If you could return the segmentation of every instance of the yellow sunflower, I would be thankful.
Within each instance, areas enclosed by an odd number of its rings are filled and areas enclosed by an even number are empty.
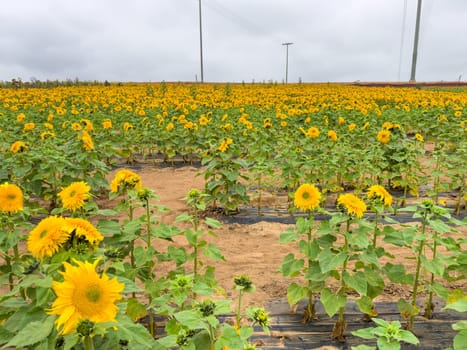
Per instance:
[[[321,194],[319,190],[314,185],[310,184],[302,184],[296,191],[294,195],[294,203],[297,208],[304,211],[309,210],[314,210],[319,206],[321,198]]]
[[[338,137],[336,132],[333,130],[329,130],[328,132],[328,136],[330,140],[334,142],[337,141]]]
[[[126,169],[122,169],[117,172],[114,178],[111,182],[110,187],[111,192],[116,193],[122,190],[129,189],[138,189],[142,187],[141,177],[137,174],[130,170]]]
[[[317,138],[320,134],[320,132],[318,128],[314,127],[310,127],[307,132],[306,135],[311,138]]]
[[[62,206],[64,209],[74,211],[83,207],[85,203],[91,196],[89,192],[91,189],[89,185],[83,181],[78,182],[74,182],[65,188],[60,192],[58,194],[62,202]]]
[[[80,321],[88,320],[94,323],[101,323],[114,321],[117,314],[118,309],[115,302],[121,299],[121,293],[124,288],[124,284],[118,282],[117,278],[110,279],[106,274],[99,275],[95,269],[98,263],[97,259],[94,263],[75,261],[74,262],[77,266],[64,262],[65,271],[60,273],[65,277],[63,282],[54,281],[52,287],[57,297],[48,313],[49,314],[58,316],[55,322],[60,334],[64,335],[72,333],[76,328]]]
[[[90,243],[94,245],[102,241],[104,237],[102,235],[90,222],[84,219],[78,218],[66,218],[62,229],[71,235],[73,232],[78,237],[83,238]]]
[[[31,122],[27,123],[25,123],[23,128],[23,132],[29,131],[34,129],[35,127],[35,123]]]
[[[40,221],[38,225],[30,232],[27,242],[27,247],[33,256],[40,259],[54,255],[67,240],[70,234],[62,229],[66,220],[63,217],[51,216]]]
[[[109,119],[105,119],[102,123],[103,128],[106,129],[111,129],[112,127],[112,121]]]
[[[377,135],[377,140],[382,143],[385,144],[389,142],[391,138],[391,134],[390,131],[386,130],[380,130]]]
[[[23,206],[23,194],[20,188],[16,185],[6,182],[0,186],[0,211],[10,213],[15,213],[24,209]]]
[[[11,153],[15,154],[16,153],[25,151],[26,149],[27,148],[25,143],[21,141],[17,141],[13,143],[10,148]]]
[[[373,185],[368,189],[367,194],[368,198],[371,199],[375,199],[379,200],[386,206],[391,206],[392,204],[392,197],[383,186],[377,185]]]
[[[228,149],[229,145],[233,143],[233,140],[229,138],[227,138],[223,140],[221,144],[217,149],[223,153]]]
[[[366,205],[364,201],[363,201],[358,197],[353,194],[343,194],[338,197],[338,205],[342,206],[346,210],[349,215],[358,216],[356,217],[361,218],[366,210]]]
[[[415,136],[416,140],[420,142],[424,142],[424,139],[422,135],[418,133],[416,133]]]

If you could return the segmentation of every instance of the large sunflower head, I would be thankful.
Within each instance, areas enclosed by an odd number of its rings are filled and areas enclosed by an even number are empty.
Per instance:
[[[383,186],[379,185],[373,185],[368,189],[367,194],[368,198],[371,199],[379,201],[386,206],[391,206],[392,204],[392,197]]]
[[[65,271],[61,273],[64,279],[62,282],[53,281],[53,289],[57,297],[48,313],[52,315],[59,315],[55,322],[60,334],[69,334],[76,330],[77,325],[82,321],[88,320],[94,323],[101,323],[114,321],[118,310],[115,302],[121,299],[121,293],[124,288],[124,284],[118,282],[116,278],[111,279],[105,274],[99,275],[95,269],[99,261],[92,263],[74,260],[75,266],[68,263],[64,262]]]
[[[314,185],[310,184],[302,184],[296,191],[294,195],[294,203],[297,208],[304,211],[309,210],[314,210],[319,206],[321,198],[321,194],[319,190]]]
[[[89,192],[91,189],[89,185],[83,181],[78,182],[74,182],[65,188],[60,192],[58,194],[62,202],[62,205],[64,209],[73,211],[77,210],[81,208],[85,205],[86,200],[88,200],[91,196]]]
[[[111,192],[114,193],[124,192],[128,189],[138,189],[142,187],[142,183],[141,178],[139,175],[132,171],[127,169],[122,169],[117,172],[114,178],[111,182],[110,187]]]
[[[358,197],[353,194],[341,194],[338,198],[338,206],[340,206],[346,211],[348,215],[355,216],[359,218],[363,217],[363,213],[364,214],[366,210],[366,206],[365,202]]]
[[[23,210],[23,194],[20,188],[16,185],[6,182],[0,186],[0,211],[10,213],[15,213]]]
[[[65,218],[54,216],[50,216],[40,221],[38,225],[30,232],[27,242],[27,247],[33,256],[40,259],[54,255],[63,245],[67,240],[70,234],[63,229]]]
[[[88,221],[84,219],[78,218],[66,218],[62,229],[72,235],[74,234],[78,239],[82,239],[86,241],[92,245],[96,245],[103,240],[102,234]]]

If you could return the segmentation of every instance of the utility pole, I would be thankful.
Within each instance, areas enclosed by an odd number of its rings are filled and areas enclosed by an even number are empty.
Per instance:
[[[287,85],[288,81],[288,53],[289,45],[291,45],[294,43],[292,42],[285,42],[287,43],[282,43],[283,46],[286,46],[286,69],[285,82]]]
[[[199,0],[199,22],[200,40],[200,56],[201,74],[201,83],[205,82],[204,81],[203,66],[203,54],[202,35],[202,17],[201,4],[201,0]]]
[[[416,23],[414,42],[411,73],[410,80],[411,82],[415,82],[416,65],[417,61],[418,47],[419,35],[420,23],[422,0],[418,0]]]

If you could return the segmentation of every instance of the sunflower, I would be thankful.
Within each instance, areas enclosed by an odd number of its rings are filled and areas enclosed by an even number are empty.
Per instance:
[[[17,141],[13,143],[10,148],[11,153],[15,154],[16,153],[25,151],[26,149],[27,148],[25,143],[21,141]]]
[[[357,218],[361,218],[366,210],[366,205],[364,201],[363,201],[358,197],[353,194],[343,194],[338,197],[338,205],[342,206],[346,210],[349,215],[353,215],[359,217]]]
[[[110,187],[112,193],[117,193],[121,190],[128,189],[138,189],[142,187],[141,177],[137,174],[130,170],[126,169],[122,169],[117,172],[114,178],[111,182]]]
[[[72,123],[72,126],[73,130],[78,131],[80,131],[82,128],[81,124],[80,124],[76,122]]]
[[[202,126],[207,126],[210,121],[203,113],[199,119],[199,124]]]
[[[380,201],[386,206],[391,206],[392,204],[392,197],[383,186],[377,185],[372,185],[368,190],[367,195],[369,199],[375,199]]]
[[[15,213],[23,210],[23,194],[20,188],[16,185],[6,182],[0,186],[0,211],[10,213]]]
[[[336,132],[333,130],[329,130],[328,132],[328,136],[330,140],[334,142],[337,141],[338,137]]]
[[[89,185],[83,181],[78,182],[74,182],[65,188],[60,192],[58,194],[62,202],[62,208],[69,210],[74,211],[84,206],[86,200],[88,200],[91,196],[89,192],[91,189]]]
[[[321,194],[315,186],[311,184],[302,184],[296,191],[294,195],[294,203],[297,208],[301,210],[313,210],[317,208],[320,204]]]
[[[94,144],[92,138],[89,133],[85,130],[84,130],[82,134],[77,137],[83,142],[83,148],[88,151],[93,150],[94,148]]]
[[[48,138],[50,137],[51,138],[55,137],[55,133],[48,131],[44,131],[46,132],[42,132],[40,136],[41,140],[43,141]]]
[[[338,116],[338,124],[341,125],[345,123],[345,119],[344,118],[340,116],[339,118]]]
[[[123,126],[123,130],[126,131],[127,131],[133,128],[132,124],[128,122],[125,122]]]
[[[27,123],[25,123],[23,128],[23,132],[29,131],[34,129],[35,127],[35,123],[31,122]]]
[[[306,135],[311,138],[317,138],[320,134],[320,132],[318,128],[314,127],[310,127],[307,132]]]
[[[174,124],[170,122],[171,123],[168,123],[166,127],[166,131],[170,131],[169,132],[174,129]]]
[[[84,238],[88,242],[93,245],[97,244],[103,240],[103,236],[90,222],[84,219],[78,218],[65,218],[65,221],[63,225],[62,229],[71,235],[73,233],[78,237]]]
[[[349,125],[348,128],[349,131],[353,131],[356,127],[356,125],[357,124],[353,123]]]
[[[422,135],[418,133],[416,133],[415,136],[416,140],[420,142],[424,142],[424,139]]]
[[[109,119],[105,119],[102,123],[103,128],[106,129],[111,129],[112,127],[112,121]]]
[[[27,244],[28,249],[34,257],[41,259],[48,256],[51,256],[56,253],[59,249],[67,240],[70,234],[62,229],[66,220],[63,217],[51,216],[40,221],[38,225],[29,233]]]
[[[380,130],[377,135],[377,140],[382,143],[385,144],[389,142],[391,138],[391,134],[390,131],[386,130]]]
[[[217,149],[223,153],[228,149],[229,145],[233,143],[233,140],[229,138],[227,138],[223,140],[221,144]]]
[[[22,123],[24,121],[26,117],[24,113],[21,113],[17,115],[17,119],[18,123]]]
[[[65,277],[63,282],[54,281],[52,287],[57,297],[48,313],[52,315],[59,315],[55,322],[60,334],[64,335],[72,333],[76,328],[80,321],[88,320],[94,323],[101,323],[114,321],[117,314],[118,309],[115,302],[121,299],[121,293],[124,288],[124,284],[118,282],[117,278],[110,279],[105,273],[99,276],[95,269],[98,263],[98,259],[94,263],[75,261],[74,262],[77,266],[64,262],[65,271],[60,273]]]

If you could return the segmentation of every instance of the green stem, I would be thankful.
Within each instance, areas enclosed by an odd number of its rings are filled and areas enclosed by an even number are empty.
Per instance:
[[[14,284],[12,270],[11,260],[8,254],[5,254],[5,257],[4,257],[8,272],[9,288],[10,292],[11,291],[13,290]]]
[[[433,288],[434,280],[435,276],[434,273],[431,273],[430,284],[430,289],[429,294],[426,305],[425,316],[426,318],[431,319],[433,318],[432,309],[433,291],[432,286]],[[433,246],[433,260],[436,258],[437,254],[437,234],[435,230],[435,232]]]
[[[86,336],[83,338],[83,342],[84,348],[86,350],[94,350],[94,345],[93,340],[90,336]]]
[[[149,199],[147,199],[145,205],[146,203],[146,221],[147,239],[147,248],[149,249],[151,246],[151,227],[150,212],[149,203]]]
[[[262,188],[261,190],[262,182],[262,177],[260,172],[258,180],[258,208],[257,215],[260,216],[262,215],[261,209],[262,201]]]
[[[316,319],[316,313],[315,306],[313,302],[313,297],[312,282],[310,279],[308,282],[308,301],[307,310],[306,321],[310,321],[314,319]],[[309,247],[312,241],[312,228],[311,224],[309,224],[308,230],[307,234],[308,246]],[[308,266],[308,270],[310,269],[312,264],[312,261],[309,257],[307,262]],[[309,223],[310,223],[312,218],[312,214],[310,210],[309,215]]]
[[[241,308],[242,294],[243,290],[239,290],[238,305],[237,307],[236,322],[237,329],[240,329],[241,315]]]
[[[423,236],[422,239],[419,244],[419,246],[417,250],[417,255],[416,260],[417,258],[416,272],[413,287],[412,304],[412,308],[415,308],[416,304],[418,288],[418,284],[420,275],[421,263],[421,255],[422,255],[425,242],[425,240]],[[410,317],[408,326],[408,330],[412,330],[415,316],[412,311],[412,313]],[[426,223],[427,213],[425,213],[424,216],[422,224],[422,235],[424,236],[426,227]]]
[[[343,267],[341,273],[341,285],[339,293],[340,295],[345,296],[346,290],[346,284],[344,279],[344,275],[346,272],[347,265],[348,261],[348,255],[343,263]],[[347,256],[348,249],[348,245],[347,234],[349,233],[350,225],[350,220],[351,219],[347,220],[346,230],[346,234],[344,236],[344,244],[343,251]],[[339,315],[338,320],[337,322],[341,324],[344,322],[344,307],[339,308]]]
[[[375,210],[375,223],[373,239],[372,245],[375,250],[376,246],[377,240],[378,224],[379,216],[378,217],[378,212],[379,211]]]

